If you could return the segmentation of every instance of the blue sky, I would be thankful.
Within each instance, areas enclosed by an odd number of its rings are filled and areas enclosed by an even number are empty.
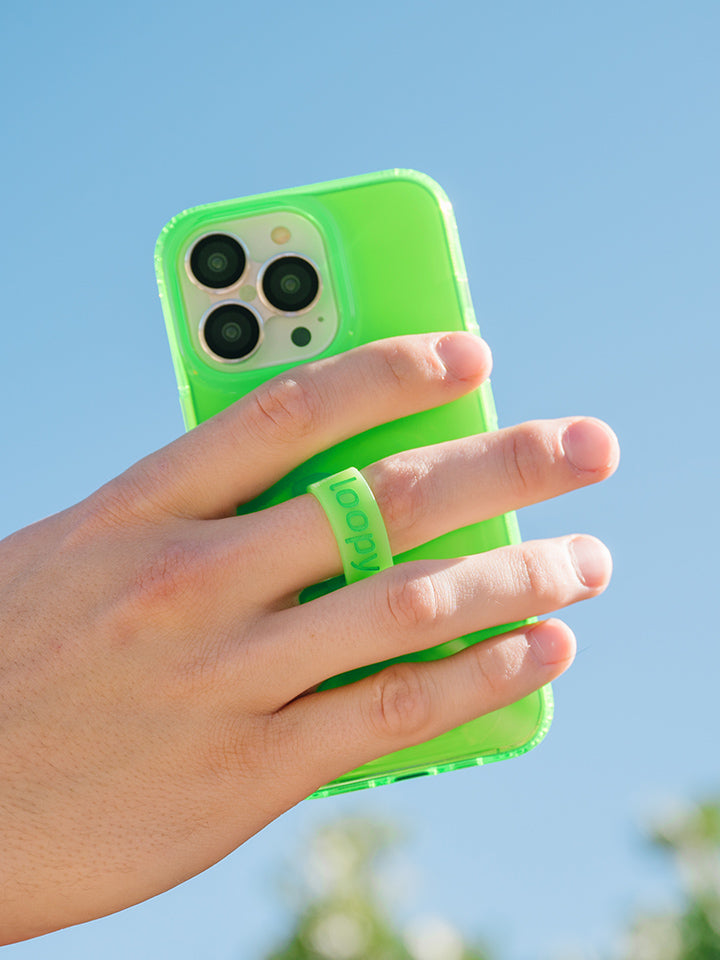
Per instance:
[[[168,218],[194,204],[398,166],[422,169],[443,184],[455,206],[478,319],[495,355],[494,392],[503,425],[535,417],[591,413],[612,423],[624,447],[621,468],[610,482],[522,512],[521,527],[526,538],[584,531],[603,538],[615,554],[615,580],[604,597],[565,614],[580,640],[577,664],[556,686],[556,722],[544,746],[520,760],[299,806],[208,873],[157,899],[116,916],[5,950],[6,958],[259,958],[286,921],[272,880],[313,824],[351,812],[392,817],[407,825],[421,880],[416,905],[491,936],[508,960],[557,958],[571,949],[609,946],[635,905],[672,901],[673,886],[643,852],[637,825],[666,802],[718,789],[716,584],[718,519],[717,372],[720,316],[718,134],[720,6],[713,2],[378,2],[346,4],[131,2],[115,4],[5,0],[0,11],[3,216],[0,264],[3,286],[3,465],[0,530],[3,534],[74,502],[183,429],[153,274],[153,242]]]

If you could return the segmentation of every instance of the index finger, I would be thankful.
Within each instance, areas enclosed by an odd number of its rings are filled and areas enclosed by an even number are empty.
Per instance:
[[[452,401],[476,387],[489,375],[491,364],[490,348],[478,337],[466,331],[405,336],[376,341],[341,354],[301,366],[272,379],[187,434],[133,466],[114,483],[125,485],[125,499],[141,501],[144,509],[160,510],[203,518],[215,518],[233,514],[238,503],[252,499],[311,456],[372,427]]]

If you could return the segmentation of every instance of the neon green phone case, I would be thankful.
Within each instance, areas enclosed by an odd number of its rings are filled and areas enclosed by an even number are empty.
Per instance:
[[[477,330],[451,204],[439,186],[427,176],[408,170],[395,170],[189,209],[171,220],[160,235],[154,260],[186,427],[190,429],[274,375],[308,360],[339,353],[365,342],[401,334],[447,330]],[[269,238],[293,235],[288,248],[319,265],[323,292],[318,302],[301,316],[279,315],[267,318],[263,345],[284,359],[267,365],[262,349],[239,363],[219,363],[200,348],[198,326],[204,303],[188,276],[186,261],[190,247],[203,235],[226,231],[240,238],[248,251],[249,271],[235,286],[207,302],[241,301],[257,308],[257,281],[261,263],[284,251]],[[424,744],[384,756],[334,780],[314,795],[324,796],[513,757],[528,751],[544,737],[552,718],[552,696],[549,686],[514,704],[466,724]],[[308,483],[351,466],[360,468],[391,453],[497,428],[489,383],[481,389],[446,406],[381,425],[308,460],[239,512],[258,510],[304,492]],[[396,557],[395,563],[427,557],[457,557],[520,541],[515,514],[508,514],[453,532]],[[457,639],[401,659],[428,660],[441,658],[513,626],[506,624]],[[395,660],[329,679],[323,687],[346,684]],[[342,577],[304,590],[303,602],[344,584]],[[312,345],[295,346],[291,334],[300,324]],[[364,403],[361,395],[348,398],[347,403]],[[301,248],[302,237],[312,250]],[[244,223],[252,240],[243,235]]]

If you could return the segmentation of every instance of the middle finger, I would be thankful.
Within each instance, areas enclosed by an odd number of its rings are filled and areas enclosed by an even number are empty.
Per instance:
[[[394,556],[451,531],[605,479],[614,471],[618,460],[618,443],[611,429],[599,420],[578,417],[532,422],[463,439],[405,451],[372,464],[361,470],[376,498],[387,529]],[[297,594],[302,588],[342,572],[340,553],[322,508],[312,495],[304,495],[244,518],[246,543],[257,547],[252,554],[263,561],[260,588],[271,603]],[[239,522],[235,519],[216,521],[224,526]]]

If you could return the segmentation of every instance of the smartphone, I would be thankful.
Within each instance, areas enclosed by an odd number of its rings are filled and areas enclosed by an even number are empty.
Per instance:
[[[158,282],[186,429],[191,429],[270,378],[300,364],[345,351],[366,342],[402,334],[455,330],[478,332],[452,208],[444,192],[431,178],[415,171],[398,169],[201,206],[182,212],[166,225],[157,243],[155,259]],[[381,757],[327,784],[313,796],[325,796],[519,756],[533,747],[545,736],[552,718],[552,694],[548,686],[517,702],[424,743]],[[360,468],[398,451],[497,429],[496,415],[489,382],[476,391],[445,406],[380,425],[312,457],[238,512],[259,510],[305,492],[308,484],[350,466]],[[453,558],[519,542],[516,516],[511,512],[450,533],[395,557],[395,564],[428,557]],[[434,648],[326,679],[325,688],[349,683],[399,660],[434,660],[519,625],[503,624],[446,642]],[[307,588],[300,597],[304,603],[345,584],[342,576]],[[349,402],[364,403],[360,394]]]

